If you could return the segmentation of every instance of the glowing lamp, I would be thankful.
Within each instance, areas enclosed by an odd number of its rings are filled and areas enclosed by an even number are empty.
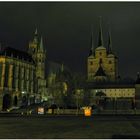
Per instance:
[[[84,110],[84,115],[87,116],[91,116],[91,107],[85,107]]]
[[[38,114],[44,114],[44,108],[43,107],[39,107],[38,110]]]

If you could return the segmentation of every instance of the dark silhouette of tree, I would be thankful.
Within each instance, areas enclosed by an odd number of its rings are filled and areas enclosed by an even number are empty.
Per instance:
[[[100,91],[101,92],[97,92],[96,95],[97,96],[101,97],[100,98],[104,96],[106,96],[106,94]]]
[[[88,91],[84,94],[83,103],[84,106],[89,106],[90,104],[90,100],[91,96],[89,91],[87,90]]]
[[[99,92],[97,92],[95,96],[99,97],[99,102],[98,100],[99,105],[103,105],[104,108],[105,104],[105,98],[106,94],[101,91]],[[104,100],[102,102],[101,99],[104,98]]]

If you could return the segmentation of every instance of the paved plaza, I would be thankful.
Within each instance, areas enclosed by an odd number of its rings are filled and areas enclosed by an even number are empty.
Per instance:
[[[74,138],[90,138],[122,138],[140,138],[140,116],[113,116],[109,115],[97,116],[88,117],[80,116],[48,116],[44,115],[34,116],[20,116],[16,115],[18,116],[0,116],[0,137],[1,139],[6,138],[6,139],[11,138],[15,139],[16,138],[32,139],[53,138],[51,139],[60,138],[65,138],[69,139]]]

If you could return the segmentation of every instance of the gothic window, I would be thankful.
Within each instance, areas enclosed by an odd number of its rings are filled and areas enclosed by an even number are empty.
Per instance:
[[[112,67],[110,70],[112,71]]]
[[[93,65],[93,63],[94,62],[90,61],[90,65]]]
[[[8,82],[9,70],[9,64],[6,64],[5,67],[5,73],[4,77],[5,75],[4,82],[4,87],[8,87]]]
[[[18,76],[18,89],[21,90],[21,72],[22,74],[21,70],[21,66],[19,66],[19,70],[18,73],[19,71]]]
[[[16,89],[15,88],[16,84],[15,79],[16,79],[15,75],[16,77],[15,72],[15,65],[13,65],[13,75],[12,88]]]
[[[2,63],[0,63],[0,87],[1,85],[2,73]]]
[[[99,52],[100,57],[102,54],[102,52]]]
[[[102,59],[100,59],[99,63],[102,64]]]
[[[112,64],[112,61],[110,59],[109,64]]]
[[[26,90],[27,89],[26,84],[27,80],[26,82],[26,76],[27,72],[24,66],[24,75],[23,79],[24,77],[23,84],[23,89]]]

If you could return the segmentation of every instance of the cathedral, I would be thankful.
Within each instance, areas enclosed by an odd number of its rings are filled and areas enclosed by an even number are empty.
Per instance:
[[[81,107],[84,105],[91,105],[96,104],[99,98],[104,100],[104,104],[110,103],[112,101],[119,102],[119,106],[121,103],[120,101],[125,99],[129,104],[136,99],[140,99],[140,77],[138,72],[137,81],[121,81],[118,75],[118,59],[113,49],[112,45],[111,34],[108,30],[108,42],[106,47],[105,45],[103,35],[103,30],[100,22],[97,46],[94,46],[93,39],[93,32],[91,35],[91,46],[90,52],[87,58],[87,78],[81,81],[78,79],[74,79],[74,75],[63,65],[58,64],[57,69],[55,63],[52,68],[52,66],[47,65],[46,53],[46,49],[43,43],[43,38],[38,35],[38,32],[36,28],[33,39],[29,42],[27,52],[18,50],[13,48],[9,47],[0,46],[0,110],[6,111],[12,109],[10,108],[26,107],[29,105],[37,103],[41,103],[44,101],[48,103],[48,105],[55,104],[60,107],[77,106],[77,103],[80,107],[80,99],[81,101]],[[127,107],[131,107],[128,104]]]
[[[0,110],[6,110],[12,107],[26,106],[34,103],[38,103],[44,100],[46,91],[46,85],[45,68],[46,56],[46,52],[45,48],[43,44],[43,39],[38,36],[37,30],[36,29],[33,40],[29,42],[28,51],[29,52],[20,51],[16,49],[9,47],[5,47],[1,46],[0,49]]]

